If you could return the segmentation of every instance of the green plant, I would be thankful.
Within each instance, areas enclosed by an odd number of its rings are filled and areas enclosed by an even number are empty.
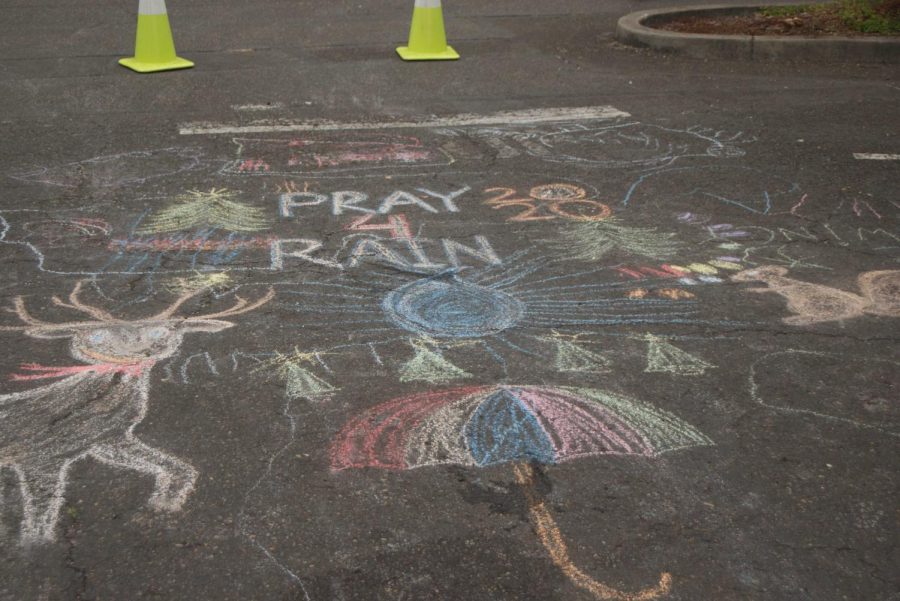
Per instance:
[[[880,34],[887,35],[900,33],[900,0],[841,0],[837,2],[831,3],[783,6],[770,6],[759,10],[760,15],[771,18],[787,18],[808,15],[825,18],[829,16],[839,18],[844,25],[853,30],[863,33]]]
[[[887,34],[900,32],[900,17],[897,13],[896,2],[877,2],[873,0],[843,0],[840,5],[839,14],[843,22],[848,26],[860,32]]]
[[[762,8],[759,12],[762,16],[777,18],[793,17],[806,12],[811,12],[814,7],[811,5],[793,5],[791,6],[773,6]]]

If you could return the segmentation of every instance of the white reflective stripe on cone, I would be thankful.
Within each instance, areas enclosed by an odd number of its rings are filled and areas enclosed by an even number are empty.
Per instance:
[[[167,12],[164,0],[140,0],[139,7],[139,15],[150,15],[167,14]]]
[[[415,0],[415,8],[441,8],[441,0]]]

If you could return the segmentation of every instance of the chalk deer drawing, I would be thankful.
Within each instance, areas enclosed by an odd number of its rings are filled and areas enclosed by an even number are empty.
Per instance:
[[[155,487],[149,502],[156,510],[178,511],[193,489],[198,473],[191,464],[144,443],[135,436],[134,429],[146,416],[151,369],[156,362],[176,354],[185,334],[195,332],[218,332],[235,325],[222,319],[255,310],[273,298],[273,289],[252,303],[238,296],[232,308],[202,316],[176,317],[180,307],[205,289],[185,292],[163,311],[150,317],[131,321],[118,318],[100,308],[85,304],[80,298],[83,282],[78,282],[66,301],[53,297],[54,305],[86,314],[90,320],[62,323],[44,322],[30,315],[22,297],[16,297],[8,311],[16,314],[25,325],[0,328],[6,331],[18,330],[35,339],[70,338],[70,356],[86,365],[51,367],[29,364],[21,366],[25,373],[11,376],[16,382],[63,378],[57,382],[21,392],[0,395],[0,468],[11,467],[17,475],[23,504],[20,543],[27,545],[52,541],[61,508],[69,469],[77,461],[88,456],[112,466],[133,470],[154,476]]]
[[[777,266],[764,266],[736,273],[731,279],[740,282],[762,281],[767,287],[748,289],[752,292],[781,294],[787,301],[787,306],[795,315],[782,319],[785,324],[799,326],[859,317],[868,314],[895,317],[900,317],[900,270],[871,271],[860,274],[857,279],[861,295],[831,287],[802,281],[787,277],[788,269]]]

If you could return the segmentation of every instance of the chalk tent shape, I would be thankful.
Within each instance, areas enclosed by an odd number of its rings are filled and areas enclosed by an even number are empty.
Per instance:
[[[715,368],[715,366],[678,348],[662,339],[649,333],[644,339],[648,342],[647,359],[647,365],[644,371],[648,373],[670,373],[678,375],[703,375],[706,370]]]
[[[553,343],[557,344],[555,363],[556,369],[563,372],[594,373],[605,373],[609,371],[610,361],[605,357],[570,341],[555,339]]]
[[[472,375],[444,358],[439,352],[428,348],[423,343],[413,343],[415,350],[415,355],[400,368],[400,382],[423,381],[434,384],[446,383],[454,380],[468,378]]]
[[[291,364],[285,365],[286,395],[291,399],[295,399],[306,398],[312,400],[324,397],[336,391],[335,387],[318,377],[308,370],[297,365]]]

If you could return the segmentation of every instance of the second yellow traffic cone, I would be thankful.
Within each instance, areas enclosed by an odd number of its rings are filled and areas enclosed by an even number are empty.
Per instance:
[[[397,52],[403,60],[411,61],[418,60],[455,60],[459,58],[459,54],[447,44],[442,11],[441,0],[415,0],[415,6],[410,31],[408,46],[397,48]]]
[[[135,53],[134,57],[120,59],[118,63],[137,72],[144,73],[189,68],[195,64],[176,55],[172,34],[164,0],[140,0],[137,28]]]

